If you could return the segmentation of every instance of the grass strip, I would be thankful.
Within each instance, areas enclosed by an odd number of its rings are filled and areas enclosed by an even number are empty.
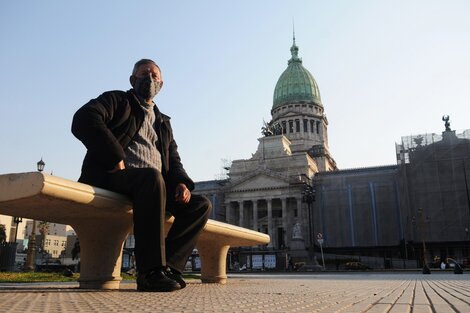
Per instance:
[[[76,282],[79,278],[79,273],[74,273],[72,277],[65,277],[62,273],[46,272],[0,272],[0,283],[23,283],[46,282]],[[200,274],[185,274],[182,276],[186,279],[200,279]],[[124,273],[121,273],[123,280],[134,280],[137,278],[135,276]]]
[[[0,272],[0,283],[20,283],[43,282],[71,282],[75,281],[79,278],[79,274],[75,274],[71,277],[67,277],[60,273],[33,272]]]

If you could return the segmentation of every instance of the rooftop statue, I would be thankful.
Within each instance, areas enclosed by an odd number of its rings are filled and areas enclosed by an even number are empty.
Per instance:
[[[442,118],[442,119],[445,123],[445,131],[451,131],[449,119],[449,115],[444,115]]]
[[[270,136],[277,135],[281,135],[282,133],[282,127],[278,122],[274,122],[272,121],[268,123],[264,121],[263,122],[263,127],[261,128],[262,132],[262,133],[265,137]]]

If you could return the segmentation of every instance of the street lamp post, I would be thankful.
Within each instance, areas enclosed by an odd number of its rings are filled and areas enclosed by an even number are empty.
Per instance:
[[[309,256],[312,260],[313,258],[314,252],[313,225],[312,221],[313,219],[312,204],[315,200],[315,190],[311,184],[304,182],[304,184],[302,192],[302,202],[307,203],[308,210],[309,232]]]
[[[317,242],[319,243],[320,247],[321,254],[322,260],[323,270],[327,269],[325,268],[325,264],[323,250],[322,246],[324,242],[323,236],[322,233],[318,233],[317,236]]]
[[[420,220],[420,225],[419,225],[422,242],[423,256],[423,266],[422,273],[425,274],[430,274],[431,272],[429,267],[426,261],[426,248],[424,234],[425,223],[428,221],[428,218],[424,216],[423,208],[419,208],[418,211],[417,210]],[[413,215],[412,222],[412,223],[415,227],[417,223],[416,219]]]
[[[44,162],[41,157],[41,160],[37,162],[37,169],[40,173],[41,172],[43,171],[45,166],[45,162]]]
[[[28,248],[26,262],[24,268],[25,271],[34,271],[35,269],[36,246],[36,221],[32,219],[32,230],[28,243]],[[37,162],[37,170],[40,172],[44,171],[45,163],[41,157],[41,160]]]
[[[15,232],[14,242],[18,241],[17,240],[17,236],[19,223],[23,222],[21,217],[14,217],[13,220],[16,225]]]

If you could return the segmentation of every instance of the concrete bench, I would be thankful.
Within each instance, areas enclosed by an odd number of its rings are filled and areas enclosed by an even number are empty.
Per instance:
[[[132,229],[132,205],[128,198],[121,195],[107,190],[38,172],[10,174],[0,175],[0,214],[27,218],[70,225],[74,228],[80,240],[81,252],[81,269],[79,281],[80,288],[95,289],[118,289],[122,279],[120,275],[122,250],[125,239]],[[270,239],[268,235],[247,229],[209,219],[197,243],[197,247],[201,260],[201,281],[207,283],[226,283],[226,257],[229,247],[252,246],[267,244]],[[166,221],[165,227],[167,232],[174,219],[169,217]]]

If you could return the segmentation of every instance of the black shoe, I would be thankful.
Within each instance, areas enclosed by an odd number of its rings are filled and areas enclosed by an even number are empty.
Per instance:
[[[181,287],[181,289],[185,288],[186,287],[186,283],[183,278],[182,274],[175,270],[170,268],[167,268],[166,272],[166,276],[177,282]]]
[[[157,269],[143,274],[139,274],[137,278],[137,291],[148,291],[165,292],[169,292],[181,289],[182,288],[179,283],[172,279],[167,277],[166,273],[164,269]]]

